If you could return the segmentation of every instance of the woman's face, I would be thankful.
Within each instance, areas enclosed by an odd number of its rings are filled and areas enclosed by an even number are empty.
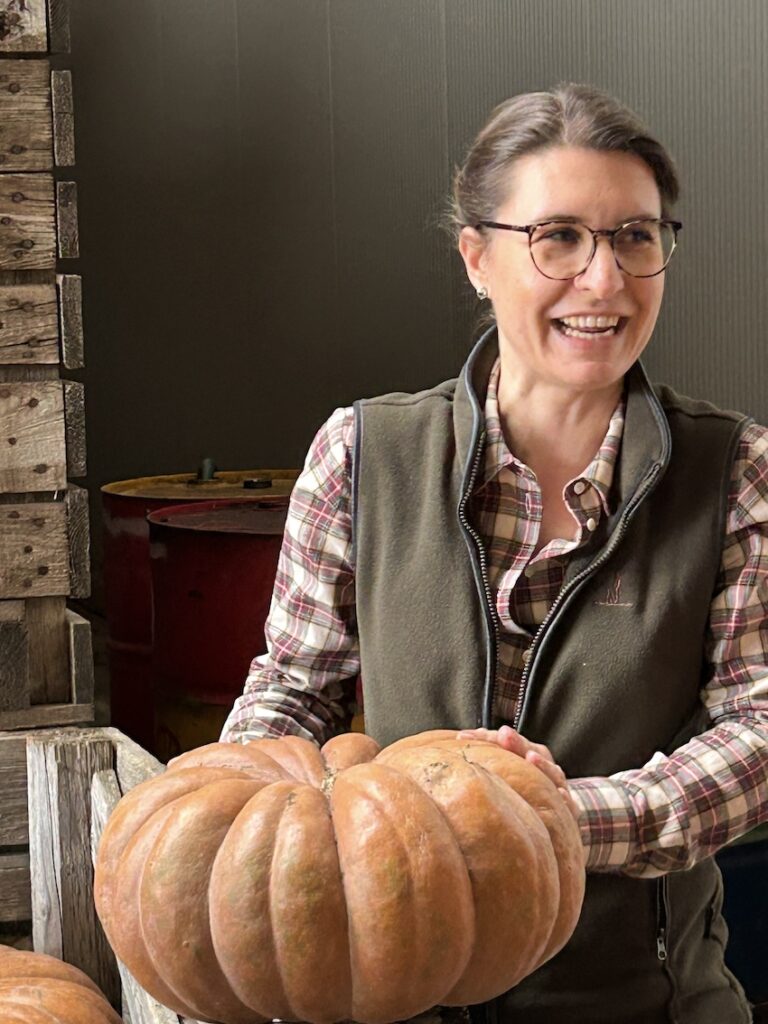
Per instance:
[[[646,348],[656,321],[663,295],[664,273],[651,278],[635,278],[619,270],[608,239],[601,237],[590,266],[578,277],[558,282],[542,275],[531,260],[525,233],[488,229],[481,233],[472,228],[463,228],[459,245],[472,286],[487,288],[497,320],[502,357],[524,389],[543,383],[577,391],[601,390],[615,385]],[[661,216],[661,198],[651,169],[638,157],[630,153],[597,151],[560,145],[521,157],[511,170],[508,195],[492,219],[520,226],[560,218],[575,218],[594,229],[609,229],[631,220]],[[562,324],[564,318],[587,316],[621,317],[617,330],[580,337]]]

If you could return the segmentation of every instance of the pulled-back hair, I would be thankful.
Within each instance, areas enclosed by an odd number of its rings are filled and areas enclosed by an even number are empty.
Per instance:
[[[617,151],[635,154],[647,164],[653,173],[661,196],[663,216],[668,216],[679,194],[679,183],[672,157],[634,112],[604,92],[588,85],[565,83],[548,91],[523,94],[510,98],[496,107],[474,141],[462,166],[456,171],[449,217],[450,227],[456,239],[462,227],[494,218],[494,213],[508,196],[511,166],[522,156],[557,145],[579,147],[602,151]]]

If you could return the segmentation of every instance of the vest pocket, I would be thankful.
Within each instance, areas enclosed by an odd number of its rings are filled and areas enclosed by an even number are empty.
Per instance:
[[[724,894],[722,877],[718,874],[715,891],[706,909],[704,937],[713,939],[725,949],[728,937],[728,932],[726,923],[722,913]]]

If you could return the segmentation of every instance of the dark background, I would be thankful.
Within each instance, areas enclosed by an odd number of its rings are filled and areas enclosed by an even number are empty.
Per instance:
[[[686,225],[668,280],[665,306],[646,360],[652,374],[691,394],[768,419],[764,335],[766,319],[766,126],[768,6],[763,0],[72,0],[72,53],[61,64],[73,69],[82,257],[75,267],[83,275],[89,467],[96,563],[94,601],[100,603],[98,486],[109,480],[190,470],[207,454],[223,469],[299,467],[314,432],[335,406],[394,389],[415,390],[456,374],[471,344],[476,303],[447,237],[437,226],[455,165],[494,104],[511,95],[570,79],[591,82],[612,92],[641,113],[678,160],[685,193],[677,212]]]

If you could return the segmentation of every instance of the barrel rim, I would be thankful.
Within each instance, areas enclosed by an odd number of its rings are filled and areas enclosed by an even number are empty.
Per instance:
[[[125,479],[102,484],[100,488],[101,493],[128,498],[138,498],[164,500],[178,497],[177,492],[165,494],[154,491],[146,494],[146,489],[164,484],[169,487],[186,483],[191,485],[197,478],[195,473],[165,474]],[[242,470],[217,472],[211,481],[206,481],[197,485],[202,489],[207,485],[236,485],[246,479],[260,477],[269,477],[278,481],[295,481],[301,473],[299,469],[287,469],[260,468]]]

